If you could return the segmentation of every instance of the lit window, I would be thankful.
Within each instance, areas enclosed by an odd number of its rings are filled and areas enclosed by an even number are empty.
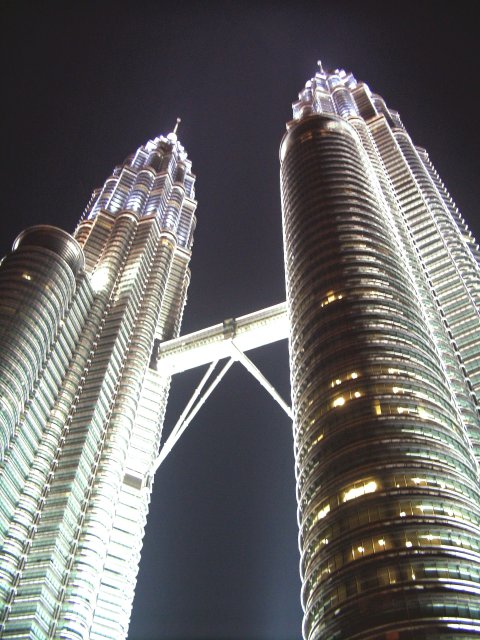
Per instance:
[[[424,504],[420,504],[419,506],[418,504],[418,509],[423,512],[426,511],[432,511],[434,510],[432,506],[433,505]]]
[[[405,545],[407,548],[411,548],[413,546],[411,541],[407,540],[405,544]]]
[[[32,279],[30,274],[26,273],[23,273],[22,276],[22,278],[30,281]]]
[[[330,291],[326,293],[326,297],[323,301],[320,306],[323,307],[327,305],[336,300],[340,300],[343,298],[342,294],[335,294],[335,292],[331,291]]]
[[[421,407],[419,407],[418,412],[420,418],[425,419],[433,419],[433,415],[431,414]]]
[[[334,408],[342,406],[345,404],[345,398],[342,396],[340,396],[334,400],[332,404],[332,405]]]
[[[322,519],[329,513],[330,509],[330,505],[328,504],[321,509],[319,511],[316,516],[314,520],[314,522],[317,522]]]
[[[399,414],[408,413],[409,411],[409,407],[397,407],[397,411]]]
[[[435,536],[431,535],[433,534],[427,534],[429,535],[424,535],[419,537],[422,538],[430,542],[439,537]]]
[[[319,443],[322,439],[323,439],[324,435],[322,432],[312,443],[312,447]]]
[[[343,496],[343,502],[346,502],[350,500],[355,499],[363,495],[377,491],[377,483],[374,481],[369,481],[361,485],[352,487],[346,491]]]

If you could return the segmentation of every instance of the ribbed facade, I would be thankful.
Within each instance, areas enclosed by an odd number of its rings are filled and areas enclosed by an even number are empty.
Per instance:
[[[120,639],[126,637],[153,477],[152,466],[158,451],[169,382],[149,366],[156,338],[167,339],[178,335],[187,289],[196,204],[191,164],[175,134],[151,140],[123,163],[93,196],[73,237],[55,227],[37,226],[22,233],[0,266],[0,621],[3,639]]]
[[[290,362],[295,425],[295,447],[305,640],[388,640],[480,637],[480,513],[478,463],[480,438],[478,402],[480,365],[479,320],[480,269],[478,248],[425,153],[413,145],[396,112],[388,109],[383,100],[344,71],[325,72],[321,67],[294,104],[294,116],[280,148],[287,295],[290,323]]]

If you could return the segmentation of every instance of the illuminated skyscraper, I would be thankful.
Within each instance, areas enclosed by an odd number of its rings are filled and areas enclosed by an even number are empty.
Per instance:
[[[42,225],[24,231],[0,266],[0,593],[2,637],[16,639],[83,638],[122,639],[127,631],[143,535],[169,382],[149,366],[155,341],[178,335],[189,279],[189,264],[195,220],[194,177],[185,151],[174,133],[148,142],[114,171],[101,189],[95,192],[73,237],[60,229]]]
[[[303,591],[305,639],[387,640],[479,637],[480,633],[480,512],[478,462],[480,447],[478,400],[480,396],[480,279],[478,247],[424,151],[413,144],[397,113],[343,69],[325,73],[322,66],[294,103],[294,117],[281,144],[281,165],[287,297],[290,326],[290,354]]]

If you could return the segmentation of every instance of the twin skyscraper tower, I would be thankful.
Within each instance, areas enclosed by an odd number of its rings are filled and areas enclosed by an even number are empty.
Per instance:
[[[284,240],[304,618],[303,635],[306,640],[388,640],[480,637],[480,340],[480,251],[424,151],[414,145],[396,113],[345,70],[325,71],[321,66],[300,94],[280,150]],[[95,191],[73,236],[52,226],[36,226],[22,232],[0,266],[0,621],[3,638],[24,640],[126,638],[169,384],[158,355],[160,344],[178,336],[186,296],[196,205],[191,164],[175,132],[148,142],[116,169],[100,190]]]

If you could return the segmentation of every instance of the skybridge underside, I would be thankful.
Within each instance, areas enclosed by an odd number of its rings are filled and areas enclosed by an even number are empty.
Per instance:
[[[172,375],[231,356],[235,353],[235,348],[243,352],[284,339],[288,337],[288,324],[286,303],[284,302],[241,317],[228,319],[223,322],[202,330],[160,343],[156,361],[157,371],[163,375]]]

